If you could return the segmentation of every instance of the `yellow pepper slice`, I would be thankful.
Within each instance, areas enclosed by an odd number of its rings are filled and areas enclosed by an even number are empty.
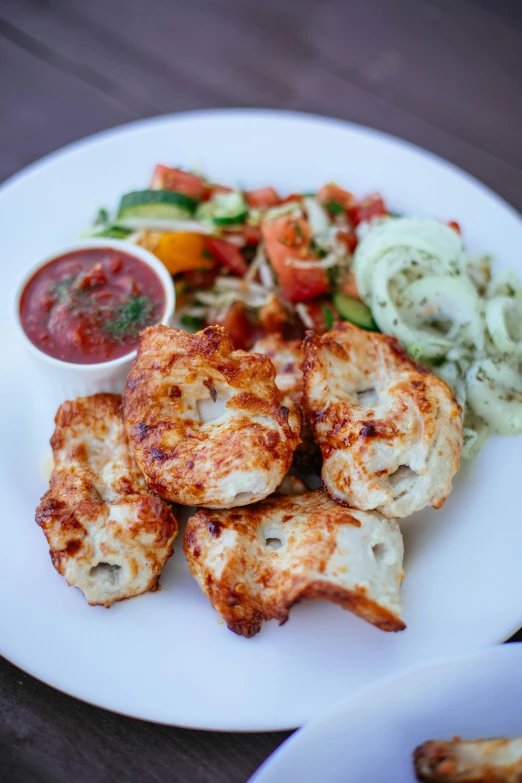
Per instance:
[[[165,233],[160,237],[157,248],[154,252],[172,275],[195,269],[212,267],[214,262],[205,255],[205,240],[203,236],[197,233],[181,232]]]

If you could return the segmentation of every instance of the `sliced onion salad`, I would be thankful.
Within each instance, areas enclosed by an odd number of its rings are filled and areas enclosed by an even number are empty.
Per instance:
[[[459,235],[452,229],[434,220],[422,218],[390,218],[380,222],[368,231],[359,243],[354,254],[354,270],[360,295],[364,302],[370,306],[376,264],[389,250],[401,250],[405,256],[415,251],[428,262],[436,263],[437,267],[446,270],[448,274],[458,273],[462,264],[463,249]]]
[[[476,361],[469,369],[466,378],[467,397],[471,410],[484,421],[491,430],[500,434],[509,435],[522,433],[522,368],[519,364],[500,358],[487,357]]]
[[[491,259],[472,257],[465,253],[458,233],[448,226],[433,220],[421,218],[387,218],[365,228],[355,252],[353,269],[361,298],[371,307],[372,314],[381,331],[395,336],[414,358],[431,366],[434,372],[450,385],[463,410],[464,438],[463,456],[470,458],[476,455],[489,433],[510,434],[522,433],[522,286],[513,272],[506,272],[491,280]]]
[[[495,347],[500,353],[522,355],[522,296],[496,296],[487,301],[485,307],[485,317],[488,330]]]

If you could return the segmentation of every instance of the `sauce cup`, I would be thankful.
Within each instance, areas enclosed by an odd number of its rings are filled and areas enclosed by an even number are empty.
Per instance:
[[[175,304],[175,290],[172,278],[162,263],[151,253],[142,247],[126,241],[107,238],[93,238],[75,242],[48,255],[29,270],[19,285],[15,298],[15,321],[19,337],[34,363],[39,375],[47,381],[57,402],[100,392],[109,392],[122,393],[133,359],[136,355],[136,349],[117,358],[97,363],[85,364],[65,361],[54,357],[39,349],[29,338],[23,328],[20,312],[22,296],[29,281],[44,267],[52,261],[75,251],[104,248],[124,253],[137,259],[151,268],[159,280],[164,291],[165,303],[163,315],[159,323],[171,325],[174,316]]]

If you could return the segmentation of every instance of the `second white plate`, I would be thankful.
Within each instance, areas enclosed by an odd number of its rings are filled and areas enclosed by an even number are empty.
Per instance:
[[[522,697],[522,644],[509,644],[403,671],[378,681],[357,693],[294,735],[269,759],[249,783],[286,783],[293,780],[306,783],[415,783],[411,754],[417,746],[430,739],[450,740],[454,735],[470,740],[503,736],[514,737],[522,735],[522,712],[520,708]]]

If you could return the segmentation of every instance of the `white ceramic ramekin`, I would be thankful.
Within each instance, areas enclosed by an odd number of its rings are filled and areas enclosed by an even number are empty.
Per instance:
[[[19,337],[29,352],[39,376],[47,381],[57,399],[65,400],[88,395],[103,391],[121,393],[132,362],[136,354],[136,349],[117,359],[94,364],[82,364],[63,361],[46,354],[33,344],[26,334],[22,326],[20,316],[20,303],[25,287],[38,270],[54,259],[75,251],[96,248],[108,248],[126,253],[139,259],[152,269],[161,281],[165,295],[165,311],[160,323],[168,325],[172,323],[175,307],[175,290],[172,278],[162,263],[148,250],[127,241],[107,238],[79,240],[73,244],[58,249],[41,260],[25,275],[18,288],[15,297],[15,320]]]

